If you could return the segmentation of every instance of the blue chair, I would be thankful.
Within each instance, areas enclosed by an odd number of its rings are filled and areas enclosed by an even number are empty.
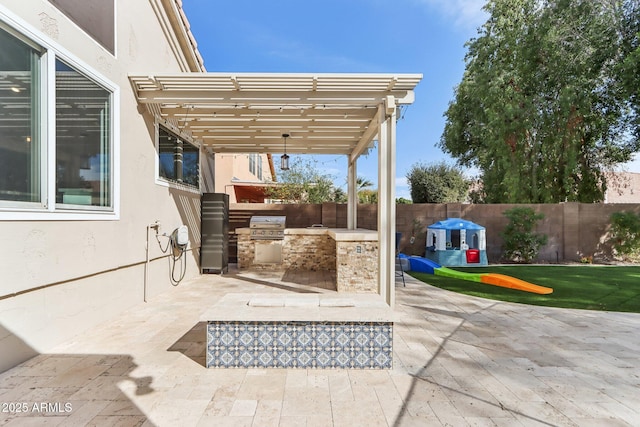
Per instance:
[[[399,248],[400,246],[400,242],[402,237],[402,233],[400,232],[396,232],[396,243],[395,250],[396,248],[395,269],[396,277],[400,277],[402,278],[403,286],[406,287],[406,284],[404,276],[404,272],[401,260],[399,256],[400,252]]]

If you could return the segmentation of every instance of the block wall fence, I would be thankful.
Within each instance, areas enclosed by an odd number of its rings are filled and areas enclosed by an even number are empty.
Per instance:
[[[597,260],[606,260],[612,258],[611,247],[606,243],[610,216],[613,212],[628,211],[640,214],[640,204],[591,204],[573,203],[518,205],[509,204],[402,204],[396,205],[396,230],[402,233],[400,250],[407,255],[424,255],[427,226],[445,218],[458,217],[472,221],[485,227],[487,232],[487,253],[490,264],[501,262],[503,240],[500,235],[509,221],[502,213],[516,206],[530,207],[544,215],[544,219],[538,223],[537,232],[548,235],[548,243],[541,249],[537,261],[550,263],[576,261],[585,256],[592,256]],[[318,223],[330,228],[347,228],[347,204],[326,203],[322,204],[230,204],[230,223],[229,250],[230,262],[237,262],[237,243],[236,228],[248,227],[252,215],[285,215],[287,227],[307,227]],[[359,204],[358,209],[358,228],[377,229],[377,204]],[[415,237],[414,242],[410,244],[411,236]]]

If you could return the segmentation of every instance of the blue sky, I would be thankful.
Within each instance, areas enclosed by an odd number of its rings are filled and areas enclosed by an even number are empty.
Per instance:
[[[183,0],[183,5],[208,71],[235,72],[420,73],[425,77],[416,89],[416,101],[406,111],[397,128],[397,155],[396,196],[410,198],[406,176],[411,167],[418,162],[453,161],[436,147],[444,127],[444,113],[454,94],[454,88],[460,81],[464,70],[465,42],[475,35],[487,16],[482,9],[485,0],[237,0],[231,1]],[[346,156],[316,156],[318,168],[334,177],[336,185],[346,188]],[[358,175],[377,184],[377,150],[358,160]],[[640,161],[629,170],[640,169]]]

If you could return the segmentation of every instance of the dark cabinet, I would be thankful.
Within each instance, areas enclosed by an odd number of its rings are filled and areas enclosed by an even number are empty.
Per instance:
[[[221,193],[203,193],[201,200],[201,237],[200,260],[200,266],[202,273],[222,273],[223,270],[228,268],[229,250],[228,240],[229,236],[229,195]]]

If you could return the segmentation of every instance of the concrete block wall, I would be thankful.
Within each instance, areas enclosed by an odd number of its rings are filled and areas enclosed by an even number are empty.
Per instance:
[[[597,259],[608,259],[612,257],[611,247],[607,243],[610,216],[613,212],[628,211],[640,214],[640,204],[592,204],[572,203],[519,205],[509,204],[418,204],[396,205],[396,230],[402,233],[399,250],[408,255],[423,255],[426,242],[426,226],[449,217],[459,217],[478,223],[487,229],[487,253],[490,264],[502,261],[502,247],[503,241],[501,234],[508,222],[503,212],[516,206],[527,206],[542,214],[546,217],[539,223],[536,231],[547,235],[548,242],[540,251],[538,262],[550,262],[579,261],[582,256],[593,256]],[[346,228],[347,208],[345,204],[328,203],[320,205],[277,205],[239,204],[231,205],[231,215],[230,258],[232,263],[235,254],[233,244],[235,237],[233,230],[237,227],[247,227],[251,215],[287,215],[287,227],[306,227],[319,222],[329,227]],[[377,229],[377,205],[358,205],[358,228]]]
[[[516,206],[523,207],[529,207],[544,215],[544,219],[539,222],[536,232],[547,235],[548,243],[539,251],[539,260],[547,262],[558,262],[566,259],[563,250],[565,239],[563,231],[565,204],[514,205],[510,204],[495,204],[491,205],[463,205],[462,218],[472,221],[485,227],[487,234],[487,255],[490,263],[501,262],[503,241],[501,234],[508,223],[508,219],[504,216],[504,212]],[[573,231],[573,233],[577,236],[577,231]]]

